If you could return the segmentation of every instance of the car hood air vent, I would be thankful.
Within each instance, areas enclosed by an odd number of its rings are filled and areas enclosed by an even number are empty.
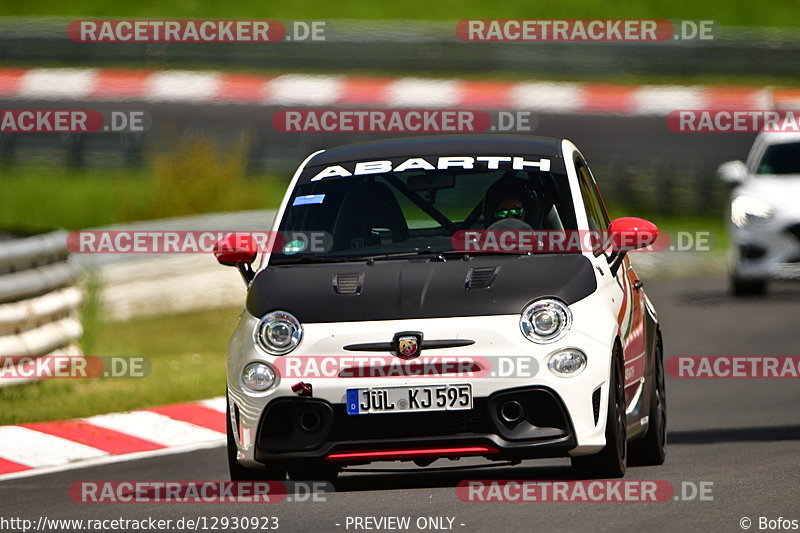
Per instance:
[[[335,294],[348,295],[356,295],[360,294],[363,286],[364,274],[356,272],[354,273],[334,273],[332,283]]]
[[[466,289],[481,289],[490,288],[492,284],[495,280],[499,271],[499,267],[495,266],[489,267],[481,267],[471,268],[468,272],[466,279]]]

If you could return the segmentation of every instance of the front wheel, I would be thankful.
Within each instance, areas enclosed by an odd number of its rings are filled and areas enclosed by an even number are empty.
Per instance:
[[[586,456],[580,456],[571,458],[572,467],[584,477],[591,478],[613,478],[624,477],[626,470],[627,438],[623,368],[621,349],[617,346],[613,351],[609,385],[609,396],[605,434],[606,445],[599,453]]]
[[[663,360],[663,350],[660,337],[656,344],[654,365],[653,382],[650,392],[649,426],[647,432],[643,438],[631,443],[629,461],[631,465],[642,466],[660,465],[664,463],[666,453],[665,449],[667,437],[667,410]]]
[[[730,283],[732,292],[734,296],[764,296],[767,292],[767,281],[763,279],[745,279],[739,278],[736,274],[732,274]]]

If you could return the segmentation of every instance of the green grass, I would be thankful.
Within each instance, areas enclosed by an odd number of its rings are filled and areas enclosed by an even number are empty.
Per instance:
[[[139,172],[127,170],[94,170],[72,171],[62,168],[31,168],[5,169],[0,170],[0,227],[11,229],[22,228],[32,231],[40,231],[58,227],[77,229],[97,225],[105,225],[144,217],[148,214],[152,188],[146,176]]]
[[[103,323],[93,319],[84,325],[88,328],[84,344],[85,355],[102,356],[143,356],[149,359],[152,370],[150,375],[142,378],[62,379],[43,381],[28,385],[0,388],[0,425],[75,418],[219,396],[225,393],[225,364],[227,343],[238,317],[239,309],[225,309],[173,315],[169,317],[143,318],[123,322]]]
[[[709,0],[702,2],[687,0],[610,0],[603,2],[593,2],[589,0],[568,0],[557,2],[531,2],[527,0],[506,0],[502,2],[486,2],[482,0],[442,0],[435,2],[422,3],[418,0],[396,0],[392,2],[365,2],[361,0],[341,0],[337,2],[322,2],[318,0],[297,0],[281,3],[256,0],[242,0],[235,2],[219,2],[215,0],[185,0],[174,2],[165,2],[157,0],[119,0],[113,3],[102,0],[77,0],[67,3],[50,0],[28,0],[24,2],[6,3],[0,9],[0,14],[8,16],[46,15],[112,17],[241,18],[274,19],[398,19],[421,20],[456,20],[464,18],[669,18],[715,19],[724,25],[755,26],[798,27],[800,20],[791,14],[798,12],[795,0],[775,0],[768,2],[755,2],[743,0]]]
[[[287,184],[282,179],[269,175],[252,176],[226,186],[227,195],[211,192],[207,188],[194,186],[193,195],[176,193],[174,182],[156,179],[151,171],[139,171],[123,169],[95,169],[73,170],[43,167],[26,167],[14,169],[0,168],[0,229],[38,232],[60,227],[71,230],[131,221],[208,212],[232,211],[272,207],[278,204]],[[190,205],[186,205],[187,199],[197,199]]]

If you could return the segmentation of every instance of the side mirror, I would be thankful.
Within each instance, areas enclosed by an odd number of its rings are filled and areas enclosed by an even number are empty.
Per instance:
[[[226,266],[236,266],[243,278],[248,285],[255,275],[251,265],[255,261],[257,254],[257,242],[250,234],[231,234],[217,242],[214,246],[213,253],[219,263]]]
[[[737,185],[742,183],[746,180],[748,173],[746,165],[741,161],[729,161],[719,166],[717,172],[720,179],[732,185]]]
[[[640,218],[632,217],[622,217],[612,221],[609,227],[609,231],[614,250],[612,254],[610,268],[613,276],[620,267],[625,254],[629,251],[650,246],[657,240],[659,233],[657,226],[651,222]]]

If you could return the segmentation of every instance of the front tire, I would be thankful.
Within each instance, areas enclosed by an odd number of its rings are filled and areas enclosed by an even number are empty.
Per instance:
[[[734,296],[764,296],[767,292],[767,281],[762,279],[745,279],[739,278],[736,274],[732,274],[731,279],[731,291]]]
[[[633,466],[651,466],[664,464],[665,459],[667,434],[666,430],[667,424],[667,409],[663,361],[663,350],[660,337],[656,345],[654,367],[654,380],[651,389],[649,416],[649,426],[647,432],[643,438],[631,443],[628,462]]]
[[[229,404],[226,400],[226,415],[227,454],[229,470],[231,481],[283,481],[286,477],[286,469],[278,465],[273,465],[258,469],[252,469],[242,466],[237,459],[237,446],[234,438],[230,412]]]
[[[616,345],[612,357],[609,387],[609,396],[605,434],[606,440],[606,445],[599,453],[586,456],[571,457],[572,467],[580,473],[582,477],[593,478],[615,478],[624,477],[626,470],[627,440],[627,429],[622,356],[620,347]]]

